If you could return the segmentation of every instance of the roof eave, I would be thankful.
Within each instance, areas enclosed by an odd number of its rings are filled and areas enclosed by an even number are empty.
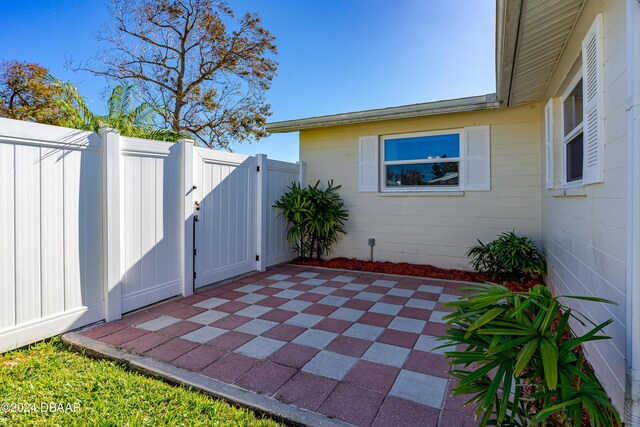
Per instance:
[[[302,130],[374,122],[411,118],[444,114],[492,109],[499,107],[495,93],[486,95],[403,106],[339,114],[268,123],[265,129],[271,133],[281,133],[294,132]]]
[[[522,8],[522,1],[498,0],[496,4],[496,83],[497,99],[506,106],[510,105],[510,95],[515,61]]]

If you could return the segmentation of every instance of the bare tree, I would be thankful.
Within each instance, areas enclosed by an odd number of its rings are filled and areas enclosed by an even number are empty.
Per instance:
[[[269,89],[278,64],[271,58],[276,54],[275,39],[262,25],[258,14],[247,13],[238,20],[224,1],[213,0],[113,0],[110,7],[111,22],[97,35],[99,40],[107,43],[109,47],[93,60],[78,68],[118,81],[128,80],[137,83],[145,99],[157,106],[164,121],[163,127],[169,127],[175,132],[190,134],[198,141],[210,147],[227,148],[232,141],[251,141],[267,135],[264,126],[271,110],[264,97],[265,91]]]

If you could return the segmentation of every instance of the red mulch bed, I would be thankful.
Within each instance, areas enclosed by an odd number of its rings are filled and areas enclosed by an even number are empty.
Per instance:
[[[340,257],[327,260],[322,260],[303,258],[299,258],[293,261],[294,264],[312,266],[350,270],[357,270],[369,272],[374,272],[386,274],[403,275],[450,280],[474,282],[486,282],[499,283],[514,291],[522,292],[526,292],[537,284],[545,284],[540,280],[534,280],[532,279],[525,283],[507,278],[503,278],[493,279],[490,275],[462,270],[440,268],[428,265],[374,261],[367,261]]]

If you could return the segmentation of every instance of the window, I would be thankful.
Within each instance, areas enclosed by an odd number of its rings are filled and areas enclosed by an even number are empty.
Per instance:
[[[583,86],[582,73],[580,70],[577,75],[570,84],[568,90],[562,98],[562,120],[563,154],[564,158],[563,171],[564,180],[565,184],[576,184],[581,183],[583,176],[584,148],[583,139]]]
[[[382,138],[382,167],[383,189],[388,191],[401,190],[412,190],[455,189],[460,188],[461,138],[461,131],[433,132],[409,135],[395,135]]]

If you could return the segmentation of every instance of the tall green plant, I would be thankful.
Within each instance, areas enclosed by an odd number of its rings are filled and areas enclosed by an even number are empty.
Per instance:
[[[581,349],[583,343],[610,338],[599,334],[612,320],[597,324],[559,302],[559,298],[573,298],[596,302],[611,303],[607,300],[585,297],[554,297],[546,287],[537,285],[528,293],[518,293],[498,285],[477,285],[467,288],[471,293],[445,305],[457,310],[445,317],[452,326],[442,338],[447,342],[444,346],[462,346],[463,350],[446,352],[450,364],[456,367],[450,373],[461,380],[453,389],[454,395],[472,395],[466,404],[476,404],[480,425],[531,426],[539,425],[580,426],[584,408],[593,426],[614,426],[620,424],[620,418],[591,367],[587,363]],[[570,319],[592,329],[578,337],[570,326]]]
[[[51,81],[62,89],[63,94],[58,101],[60,105],[67,113],[66,120],[59,125],[73,128],[97,132],[101,128],[105,127],[119,130],[121,135],[125,136],[174,142],[185,136],[168,129],[159,129],[155,127],[155,119],[160,116],[158,112],[149,102],[141,102],[136,105],[137,98],[135,89],[135,85],[130,85],[122,83],[114,87],[108,101],[108,113],[102,116],[94,114],[90,109],[76,87],[67,82],[61,81],[53,77],[49,77]]]
[[[332,245],[336,243],[341,234],[346,234],[344,224],[348,217],[348,213],[338,193],[341,186],[335,186],[331,179],[325,188],[321,188],[319,180],[315,185],[302,188],[299,183],[293,182],[286,192],[273,206],[281,210],[280,215],[284,216],[289,224],[287,238],[294,246],[294,250],[300,257],[309,258],[315,257],[320,259],[322,255],[330,253]]]
[[[534,241],[525,236],[519,236],[513,231],[501,233],[496,240],[484,244],[478,239],[479,245],[471,248],[466,254],[472,258],[472,266],[476,271],[492,273],[494,279],[501,275],[518,276],[540,276],[544,274],[546,270],[546,262],[543,254],[537,247]]]

